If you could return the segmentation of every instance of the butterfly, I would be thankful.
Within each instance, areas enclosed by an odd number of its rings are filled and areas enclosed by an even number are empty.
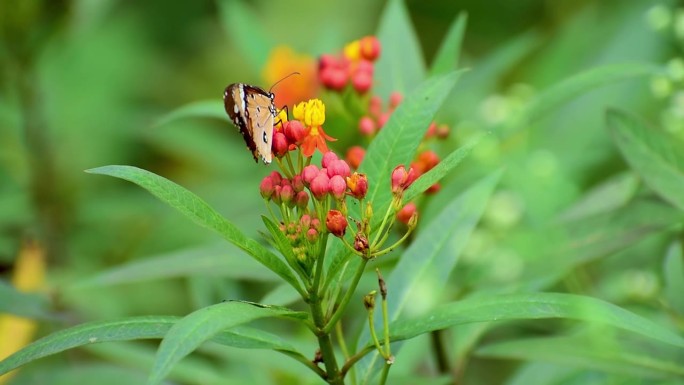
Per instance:
[[[273,134],[274,119],[277,115],[277,110],[274,104],[274,94],[258,87],[241,83],[234,83],[227,86],[223,95],[225,109],[233,123],[237,126],[254,158],[257,163],[259,155],[265,164],[269,164],[272,159],[271,146]]]

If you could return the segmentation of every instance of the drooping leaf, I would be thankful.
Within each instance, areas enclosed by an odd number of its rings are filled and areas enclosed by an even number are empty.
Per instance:
[[[306,314],[295,312],[285,308],[261,305],[238,301],[229,301],[204,308],[196,311],[178,321],[166,334],[159,347],[148,381],[149,385],[158,384],[162,381],[177,362],[193,351],[203,343],[211,339],[220,332],[231,328],[260,318],[271,317],[306,318]]]
[[[684,369],[678,362],[670,360],[665,356],[643,346],[625,343],[620,338],[607,341],[599,336],[594,335],[590,336],[570,336],[518,339],[486,345],[476,351],[476,355],[486,357],[535,361],[542,361],[576,366],[585,370],[589,368],[625,375],[656,378],[673,376],[684,377]]]
[[[83,324],[59,331],[42,338],[34,342],[0,362],[0,375],[10,371],[35,360],[77,347],[95,343],[115,341],[123,341],[143,339],[161,339],[179,321],[181,317],[165,316],[144,316],[112,321],[95,322]],[[219,343],[240,348],[259,349],[270,349],[297,352],[294,348],[275,335],[248,327],[242,326],[215,335],[212,340]]]
[[[610,110],[607,115],[607,121],[609,129],[616,144],[631,167],[636,171],[646,184],[664,199],[679,209],[684,211],[684,145],[676,139],[670,138],[665,134],[647,126],[631,114],[616,110]]]
[[[193,220],[200,225],[215,231],[236,246],[242,249],[259,262],[283,278],[301,293],[304,293],[297,279],[287,265],[275,255],[254,240],[247,237],[233,224],[224,218],[200,198],[184,188],[162,177],[148,171],[129,166],[120,166],[112,165],[86,171],[95,174],[109,175],[130,181],[144,188],[161,200]]]
[[[444,74],[457,69],[464,34],[467,22],[467,13],[461,12],[450,26],[448,31],[439,48],[430,68],[430,74],[435,75]]]
[[[610,303],[591,297],[558,293],[525,293],[521,294],[486,296],[476,296],[460,301],[442,305],[417,317],[400,319],[389,326],[391,334],[396,341],[412,338],[421,334],[465,323],[533,319],[561,318],[601,324],[632,332],[669,345],[684,347],[684,338],[652,321]]]

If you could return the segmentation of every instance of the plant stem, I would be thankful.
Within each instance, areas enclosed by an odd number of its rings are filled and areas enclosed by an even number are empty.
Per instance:
[[[389,370],[391,366],[392,365],[386,362],[383,368],[383,370],[381,374],[381,379],[380,377],[379,385],[384,385],[386,382],[388,375]]]
[[[353,295],[363,273],[368,260],[363,258],[361,263],[358,267],[354,277],[353,276],[352,282],[348,290],[340,303],[338,307],[333,314],[327,324],[323,330],[325,333],[329,333],[342,316],[350,300]]]
[[[449,365],[449,360],[447,354],[446,349],[442,340],[442,331],[437,330],[430,333],[431,341],[434,355],[436,360],[439,373],[446,374],[451,372]]]
[[[311,313],[315,328],[320,350],[327,373],[327,380],[329,384],[339,385],[343,385],[343,380],[340,374],[333,347],[330,332],[325,330],[326,322],[322,306],[322,299],[320,295],[319,290],[323,270],[325,251],[319,253],[316,263],[313,282],[310,293],[310,301]]]

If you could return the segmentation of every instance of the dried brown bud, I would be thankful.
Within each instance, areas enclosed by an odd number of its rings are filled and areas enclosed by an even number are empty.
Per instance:
[[[386,283],[383,277],[378,268],[376,268],[376,272],[378,277],[378,282],[381,295],[384,301],[385,299],[386,301],[387,293],[387,288]]]
[[[365,306],[366,310],[370,310],[374,309],[375,305],[375,297],[377,293],[377,291],[373,290],[365,296],[363,301]]]

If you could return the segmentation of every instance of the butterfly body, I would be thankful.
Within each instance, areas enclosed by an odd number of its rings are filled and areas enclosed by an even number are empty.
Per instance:
[[[259,155],[265,164],[269,164],[272,160],[271,149],[274,122],[277,112],[274,103],[274,94],[257,87],[241,83],[233,83],[226,87],[224,94],[224,106],[232,122],[237,126],[254,158],[257,163]]]

